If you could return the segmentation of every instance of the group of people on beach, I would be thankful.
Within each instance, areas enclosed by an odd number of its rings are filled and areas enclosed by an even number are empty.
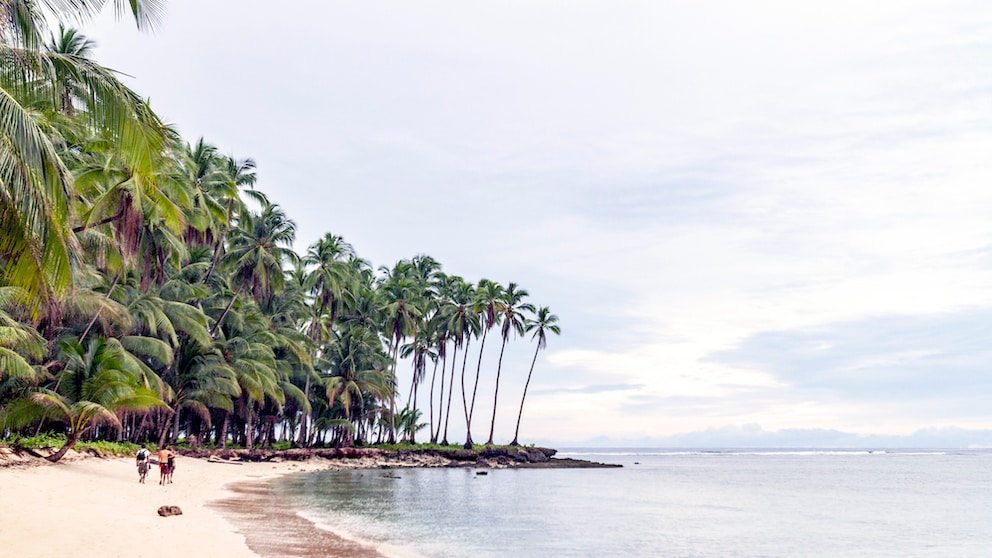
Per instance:
[[[173,483],[173,475],[175,468],[175,458],[177,454],[172,450],[170,446],[163,446],[158,452],[157,458],[160,469],[160,485]],[[136,461],[139,477],[139,483],[145,483],[146,478],[150,465],[150,461],[151,451],[147,448],[144,442],[136,454]]]

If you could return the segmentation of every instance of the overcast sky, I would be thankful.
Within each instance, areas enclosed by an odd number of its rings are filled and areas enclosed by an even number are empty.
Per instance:
[[[448,274],[518,283],[561,318],[562,333],[537,360],[520,441],[562,444],[641,444],[695,432],[719,433],[721,443],[755,432],[807,432],[806,444],[825,431],[902,436],[924,429],[992,429],[992,70],[992,4],[986,2],[598,1],[579,0],[300,2],[169,0],[167,16],[156,34],[141,34],[109,14],[87,28],[100,62],[132,77],[126,81],[191,143],[201,136],[228,154],[257,160],[260,187],[297,222],[299,252],[327,231],[341,235],[377,267],[424,252],[439,260]],[[509,345],[497,421],[497,441],[509,441],[534,344],[527,339]],[[499,345],[487,345],[474,439],[485,441],[492,402],[491,379]],[[404,396],[410,369],[400,367]]]

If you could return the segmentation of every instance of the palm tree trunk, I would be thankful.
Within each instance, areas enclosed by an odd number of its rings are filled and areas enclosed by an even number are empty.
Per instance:
[[[536,348],[535,352],[525,385],[518,415],[514,438],[510,445],[515,446],[519,446],[518,439],[519,431],[522,414],[524,403],[534,367],[540,348],[540,343]]]
[[[80,439],[81,433],[75,430],[73,430],[70,434],[65,444],[55,453],[45,458],[53,463],[57,462],[66,454],[68,450],[72,449]]]
[[[222,322],[231,309],[236,299],[240,294],[244,287],[243,283],[234,294],[226,307],[210,331],[211,338],[214,335]]]
[[[437,367],[439,362],[436,358],[433,369],[429,395],[429,423],[430,439],[431,443],[436,443],[436,438],[434,434],[434,411],[433,398]],[[443,380],[443,373],[442,375],[442,382]]]
[[[164,423],[161,428],[158,442],[158,446],[161,448],[166,445],[167,438],[169,431],[171,420],[173,415],[178,412],[170,409],[170,412],[164,420]]]
[[[497,374],[495,383],[493,412],[491,419],[491,427],[488,440],[485,444],[492,445],[493,443],[494,430],[497,408],[499,385],[501,370],[501,364],[506,345],[507,339],[504,337],[498,362]]]
[[[481,363],[483,355],[485,342],[489,328],[484,328],[481,342],[477,367],[477,374],[476,374],[472,397],[468,415],[469,423],[474,415],[474,404],[476,399],[477,389],[479,381],[481,369]]]
[[[395,416],[395,396],[397,380],[396,372],[397,368],[398,358],[399,337],[396,337],[395,346],[393,353],[393,368],[392,372],[394,388],[391,390],[390,397],[390,414],[389,435],[388,440],[390,444],[396,443]]]
[[[211,264],[206,273],[203,280],[204,285],[208,282],[214,271],[219,261],[221,253],[224,243],[227,231],[226,226],[216,244]]]
[[[301,410],[301,418],[299,427],[298,444],[301,447],[305,445],[306,440],[308,416],[307,413]],[[309,374],[306,375],[304,393],[307,398],[309,398],[310,382],[311,379]]]
[[[445,415],[444,430],[441,445],[448,445],[447,436],[449,420],[450,420],[450,409],[454,384],[454,377],[457,358],[458,345],[454,343],[452,366],[449,384],[449,389],[447,405],[447,410]]]
[[[79,337],[79,341],[81,344],[83,340],[94,325],[100,314],[102,307],[96,310],[93,317]],[[109,299],[121,275],[117,274],[113,280],[104,298],[105,299]]]
[[[464,449],[472,449],[473,444],[471,434],[471,417],[469,413],[467,395],[465,387],[465,373],[471,338],[470,335],[466,340],[465,352],[463,356],[463,363],[461,375],[461,380],[463,407],[466,421],[466,441],[464,445]]]
[[[174,443],[177,443],[179,439],[180,414],[178,405],[174,414],[173,431],[172,439]]]
[[[413,405],[410,409],[413,419],[410,432],[410,444],[416,444],[417,416],[417,394],[414,390]]]
[[[254,403],[249,400],[246,406],[246,425],[245,434],[246,438],[245,445],[246,449],[250,451],[253,450],[254,434],[254,430],[252,421],[253,419],[253,415]]]
[[[226,441],[228,428],[229,414],[227,411],[221,411],[223,414],[223,418],[218,428],[217,435],[214,445],[220,449],[224,449],[226,446]]]

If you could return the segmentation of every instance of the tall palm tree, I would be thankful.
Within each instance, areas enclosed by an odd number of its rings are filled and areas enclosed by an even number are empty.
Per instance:
[[[558,317],[550,312],[549,307],[539,307],[535,319],[527,319],[525,332],[534,332],[531,338],[537,340],[535,352],[525,385],[519,411],[514,437],[510,445],[515,446],[519,445],[518,438],[520,425],[524,403],[534,367],[539,351],[547,346],[547,333],[549,332],[560,335],[560,326],[557,325]]]
[[[210,279],[224,253],[226,238],[233,223],[242,215],[248,213],[248,209],[241,195],[245,195],[263,207],[270,205],[267,196],[254,188],[257,178],[255,173],[256,165],[253,159],[236,159],[232,157],[214,157],[208,162],[213,169],[201,182],[205,195],[213,201],[220,211],[214,213],[214,222],[215,230],[211,230],[210,236],[214,239],[212,262],[203,281]]]
[[[502,360],[507,342],[511,334],[523,335],[525,331],[525,318],[523,312],[533,313],[535,309],[533,305],[523,302],[524,298],[528,296],[528,291],[519,288],[516,283],[511,282],[502,292],[502,298],[499,304],[499,309],[502,321],[502,343],[498,363],[494,392],[494,400],[489,437],[486,443],[490,445],[494,443],[493,439],[497,409]]]
[[[422,314],[420,298],[416,283],[403,273],[396,271],[404,264],[400,261],[393,271],[393,275],[385,280],[378,291],[383,300],[383,311],[386,321],[387,336],[390,341],[390,353],[393,359],[392,374],[392,383],[396,382],[396,372],[399,356],[399,348],[401,340],[407,336],[416,336],[417,320]],[[388,441],[394,444],[396,439],[395,422],[391,415]],[[390,414],[395,413],[395,389],[390,396]]]
[[[448,420],[450,413],[451,394],[453,393],[455,369],[458,349],[463,347],[463,356],[461,378],[463,409],[468,427],[468,413],[467,392],[465,386],[465,374],[470,342],[473,337],[479,333],[480,327],[479,315],[475,310],[475,290],[473,285],[455,277],[450,294],[453,306],[448,317],[447,328],[451,335],[455,347],[452,363],[451,385],[449,389],[448,408],[444,439],[446,444]],[[466,428],[467,441],[465,445],[471,449],[471,433],[470,428]]]
[[[355,280],[348,260],[355,255],[353,247],[338,236],[331,233],[327,233],[310,247],[303,263],[313,267],[306,280],[306,286],[314,294],[314,310],[317,315],[327,314],[332,323],[336,321],[346,291],[353,289]]]
[[[215,333],[221,323],[242,291],[248,290],[256,301],[260,302],[270,296],[272,289],[281,287],[284,281],[283,264],[298,258],[290,247],[295,238],[295,225],[277,205],[271,204],[263,207],[259,214],[247,213],[240,216],[236,228],[232,231],[230,249],[224,257],[225,263],[231,270],[233,283],[238,286],[226,308],[218,318],[211,332]]]
[[[501,301],[503,296],[502,287],[498,284],[487,279],[482,279],[479,283],[476,296],[475,307],[480,317],[480,327],[482,332],[477,367],[477,371],[473,387],[471,402],[466,417],[466,429],[467,433],[466,448],[472,448],[471,427],[472,419],[474,415],[474,407],[481,370],[481,364],[488,332],[499,322],[501,315]]]

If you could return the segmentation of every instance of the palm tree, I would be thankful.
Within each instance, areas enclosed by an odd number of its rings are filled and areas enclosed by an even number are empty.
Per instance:
[[[255,172],[256,165],[253,159],[236,159],[232,157],[219,157],[213,156],[207,161],[211,170],[200,182],[207,198],[213,201],[219,211],[212,211],[216,230],[211,231],[211,237],[215,239],[213,260],[203,281],[210,280],[224,252],[226,238],[232,225],[239,216],[249,212],[241,194],[245,194],[263,207],[270,205],[267,196],[253,188],[257,179]]]
[[[422,423],[418,422],[422,414],[422,412],[414,408],[406,407],[397,414],[396,420],[398,428],[402,435],[403,440],[415,445],[415,433],[425,427],[427,423]]]
[[[306,286],[314,295],[314,308],[316,315],[328,314],[331,323],[336,321],[345,292],[354,288],[354,277],[348,260],[355,255],[353,247],[338,236],[331,233],[327,233],[309,248],[307,255],[304,259],[304,263],[314,268],[306,278]]]
[[[353,432],[356,428],[350,424],[354,421],[356,414],[360,416],[366,393],[382,400],[392,395],[385,377],[388,372],[389,357],[383,353],[380,340],[374,332],[361,328],[345,328],[343,332],[335,332],[327,354],[331,375],[327,380],[326,391],[328,400],[331,405],[336,401],[340,402],[348,424],[344,440],[347,447],[353,444]]]
[[[431,349],[431,331],[425,327],[419,327],[412,343],[404,345],[401,352],[404,358],[412,356],[413,368],[410,391],[408,395],[405,410],[416,413],[419,417],[421,413],[417,408],[417,388],[426,376],[427,360],[430,359],[437,363],[437,356]],[[416,443],[415,438],[416,430],[407,433],[410,443]]]
[[[510,445],[515,446],[519,445],[518,440],[519,430],[524,403],[538,353],[542,349],[546,347],[547,341],[547,333],[549,332],[560,335],[560,327],[557,325],[558,319],[557,315],[551,314],[548,307],[541,307],[537,312],[535,319],[526,321],[526,332],[534,332],[532,338],[537,340],[535,352],[525,385],[518,415],[514,438]]]
[[[465,445],[466,449],[472,448],[471,427],[472,419],[474,415],[474,407],[481,370],[481,364],[488,331],[499,322],[501,310],[500,306],[503,295],[502,288],[499,284],[483,278],[479,283],[477,292],[476,309],[480,315],[480,325],[482,332],[476,373],[470,406],[466,416],[466,425],[467,439]]]
[[[457,351],[464,343],[461,379],[463,409],[466,420],[466,445],[468,450],[472,447],[471,432],[468,424],[469,420],[467,397],[465,386],[465,374],[470,342],[473,336],[478,335],[480,328],[480,321],[474,305],[475,291],[472,285],[458,278],[454,278],[453,289],[450,294],[453,306],[450,311],[447,327],[452,337],[455,348],[452,365],[451,385],[449,389],[448,410],[445,426],[444,444],[446,443],[447,421],[450,416],[450,405],[454,384],[454,371],[457,359]]]
[[[399,348],[402,338],[409,336],[416,336],[417,320],[422,314],[420,307],[420,299],[415,282],[401,272],[396,271],[404,264],[400,262],[393,270],[394,274],[382,283],[378,292],[383,302],[383,314],[386,319],[387,336],[390,341],[390,353],[393,359],[392,374],[392,383],[396,382],[396,372],[399,356]],[[393,444],[396,440],[395,431],[395,422],[391,415],[388,441]],[[390,414],[395,413],[395,389],[390,396]]]
[[[218,318],[210,333],[215,333],[242,291],[248,290],[256,301],[260,302],[269,297],[272,289],[281,287],[284,281],[283,263],[299,258],[289,247],[295,238],[295,225],[277,205],[270,204],[263,207],[260,214],[248,213],[242,214],[239,218],[237,226],[232,232],[230,250],[224,257],[224,262],[231,270],[233,282],[238,286],[228,305]]]
[[[60,344],[67,366],[60,374],[59,391],[41,388],[30,392],[7,405],[0,414],[0,422],[9,425],[25,425],[43,417],[67,423],[67,441],[57,452],[47,458],[52,462],[58,461],[96,424],[109,424],[120,429],[121,424],[116,412],[124,410],[145,410],[155,406],[166,406],[159,396],[162,388],[157,378],[140,359],[130,352],[116,339],[93,338],[85,347],[74,339],[66,339]]]
[[[72,179],[55,143],[46,131],[46,120],[42,111],[36,110],[38,103],[47,97],[57,104],[71,101],[62,108],[67,112],[75,112],[72,102],[77,100],[83,103],[85,120],[91,128],[107,131],[118,147],[126,151],[132,164],[144,161],[162,145],[157,120],[144,101],[119,82],[112,72],[87,59],[86,41],[77,33],[59,49],[47,51],[41,47],[47,21],[84,20],[95,14],[104,3],[100,0],[78,0],[71,2],[8,1],[0,3],[0,16],[7,23],[0,32],[0,139],[0,246],[5,261],[2,278],[7,284],[22,287],[27,292],[31,309],[36,312],[66,292],[71,283],[71,267],[76,244],[70,230]],[[127,2],[139,28],[147,28],[156,21],[161,11],[160,0],[135,0]],[[118,12],[123,14],[123,2],[117,1]]]
[[[14,310],[25,298],[26,294],[24,290],[19,287],[0,287],[0,379],[13,378],[33,382],[40,380],[40,373],[33,368],[26,357],[36,361],[41,360],[46,351],[45,340],[34,328],[17,320],[8,311]]]
[[[502,344],[499,357],[494,392],[494,400],[489,437],[486,443],[490,445],[494,443],[493,439],[497,408],[501,367],[504,351],[511,332],[517,335],[523,335],[525,331],[524,311],[533,313],[535,309],[533,305],[521,301],[528,296],[527,290],[519,289],[516,283],[511,282],[502,293],[502,299],[499,305],[502,321]]]

